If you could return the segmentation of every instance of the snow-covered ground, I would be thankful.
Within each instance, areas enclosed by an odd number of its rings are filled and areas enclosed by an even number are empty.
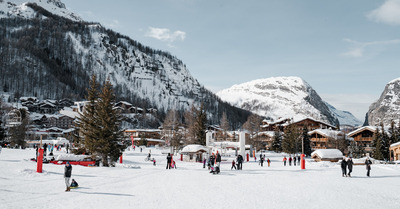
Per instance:
[[[35,153],[33,149],[21,150],[3,149],[0,155],[0,208],[49,208],[53,209],[64,208],[202,208],[316,208],[400,208],[400,196],[398,192],[400,185],[400,165],[372,165],[371,177],[366,177],[365,166],[355,166],[352,178],[342,177],[339,164],[324,162],[319,163],[307,161],[305,170],[301,170],[299,166],[283,166],[281,154],[267,153],[266,157],[272,160],[271,167],[261,167],[254,161],[244,163],[242,171],[230,170],[232,158],[221,158],[226,161],[221,164],[222,172],[218,175],[212,175],[198,163],[180,162],[178,156],[174,156],[178,169],[166,170],[166,155],[159,150],[152,150],[152,155],[157,159],[157,165],[153,166],[151,162],[143,160],[149,152],[146,148],[142,153],[138,149],[124,152],[124,165],[118,164],[115,168],[73,166],[72,177],[79,183],[80,187],[64,193],[65,187],[63,173],[64,165],[43,164],[43,173],[36,173],[36,163],[27,159],[34,157]]]

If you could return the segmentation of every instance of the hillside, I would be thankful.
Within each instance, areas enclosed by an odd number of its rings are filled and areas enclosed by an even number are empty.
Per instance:
[[[54,99],[69,98],[77,100],[84,99],[90,75],[96,74],[100,83],[103,83],[108,76],[115,88],[117,100],[125,100],[137,106],[146,107],[156,107],[159,111],[160,115],[164,115],[169,109],[186,110],[193,104],[197,105],[204,103],[211,123],[219,123],[219,119],[223,112],[226,112],[231,122],[232,127],[238,127],[246,120],[249,113],[223,102],[214,94],[202,86],[196,79],[192,77],[186,65],[179,59],[167,52],[155,50],[129,38],[106,28],[97,23],[87,22],[65,9],[65,5],[59,0],[44,1],[32,0],[28,3],[18,0],[9,2],[0,1],[0,37],[7,37],[0,41],[0,91],[14,93],[15,97],[24,96],[35,96],[41,99]]]

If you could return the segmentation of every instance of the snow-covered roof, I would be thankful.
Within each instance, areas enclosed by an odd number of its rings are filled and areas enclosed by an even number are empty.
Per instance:
[[[300,122],[308,119],[314,121],[325,125],[331,127],[336,128],[336,127],[332,125],[322,121],[309,117],[305,117],[301,119],[297,119],[291,122],[294,123],[298,123]]]
[[[273,131],[263,131],[265,132],[260,132],[259,131],[258,136],[265,135],[269,136],[270,137],[274,137],[275,136],[275,132]]]
[[[400,142],[396,142],[398,143],[394,143],[389,146],[391,147],[395,147],[400,145]]]
[[[165,140],[161,139],[146,138],[145,139],[146,141],[151,142],[158,142],[165,143]],[[134,138],[135,141],[140,141],[143,139],[141,138]]]
[[[364,126],[362,127],[357,129],[347,134],[349,137],[350,137],[365,130],[370,130],[371,132],[375,132],[377,128],[376,126]]]
[[[318,149],[311,153],[311,155],[314,159],[314,157],[318,157],[322,159],[332,159],[341,158],[343,157],[343,153],[340,150],[336,149]]]
[[[73,111],[73,109],[69,107],[64,107],[61,111],[60,109],[60,114],[65,115],[72,118],[79,118],[79,116],[80,116],[78,112]]]
[[[310,131],[309,130],[308,135],[313,135],[311,134],[317,133],[323,136],[327,137],[338,138],[338,136],[345,134],[341,131],[339,131],[328,129],[315,129],[317,130]]]
[[[42,144],[46,143],[47,144],[55,144],[53,145],[59,144],[59,145],[63,144],[67,144],[71,143],[65,138],[61,137],[57,137],[57,139],[53,140],[42,140]],[[40,140],[31,140],[33,141],[28,141],[28,143],[33,144],[40,144]]]
[[[208,149],[204,146],[196,144],[192,144],[185,146],[181,151],[181,153],[195,153],[201,151],[207,152]]]

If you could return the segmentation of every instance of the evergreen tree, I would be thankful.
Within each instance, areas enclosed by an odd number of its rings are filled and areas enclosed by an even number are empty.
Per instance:
[[[83,112],[80,116],[77,122],[77,127],[79,130],[79,137],[75,140],[81,145],[79,146],[85,147],[88,153],[92,154],[94,159],[96,152],[96,142],[99,138],[99,132],[100,128],[99,124],[100,124],[96,109],[98,94],[98,86],[95,75],[92,75],[90,80],[89,87],[87,90],[88,94],[87,98],[88,102],[84,107]]]
[[[206,110],[205,112],[203,102],[200,107],[196,112],[196,118],[194,126],[195,130],[195,134],[197,143],[201,145],[206,145],[206,133],[205,133],[207,126],[207,121]]]
[[[290,125],[288,126],[287,126],[284,132],[284,137],[282,141],[282,151],[287,153],[292,154],[296,153],[296,143],[298,146],[299,142],[299,138],[301,135],[301,133],[300,133],[295,125]]]
[[[306,156],[310,156],[312,152],[311,145],[310,136],[309,138],[308,131],[309,133],[308,128],[309,127],[305,126],[303,128],[302,139],[303,137],[303,143],[302,141],[304,148],[304,153]]]
[[[282,135],[280,131],[279,132],[279,128],[276,128],[274,132],[274,136],[272,146],[273,151],[277,152],[281,152],[282,150]]]
[[[120,128],[121,119],[121,115],[112,107],[115,102],[115,97],[110,79],[108,78],[103,87],[101,92],[96,106],[96,110],[100,127],[99,132],[99,137],[95,144],[95,148],[97,152],[101,155],[104,166],[109,166],[108,157],[113,162],[117,161],[119,157],[122,153],[125,148],[121,141],[123,137],[122,132]]]
[[[389,137],[385,130],[383,122],[381,122],[381,130],[382,128],[381,133],[382,131],[381,137],[382,135],[381,142],[381,148],[380,148],[383,155],[383,159],[386,160],[390,159],[389,158],[389,148],[390,146],[389,141]]]

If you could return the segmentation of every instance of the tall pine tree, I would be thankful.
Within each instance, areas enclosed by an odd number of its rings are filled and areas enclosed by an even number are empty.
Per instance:
[[[272,150],[276,152],[281,152],[282,150],[282,135],[279,129],[280,128],[276,128],[274,132],[274,136],[272,146]]]
[[[302,137],[303,141],[302,141],[304,148],[304,153],[306,156],[310,156],[312,152],[311,145],[310,136],[309,138],[308,131],[309,133],[307,126],[304,126],[303,129]]]
[[[206,134],[205,132],[207,128],[207,121],[206,110],[205,112],[203,102],[200,107],[196,112],[195,126],[195,134],[197,143],[201,145],[206,145]]]
[[[122,131],[120,128],[121,120],[121,116],[116,109],[113,108],[113,104],[115,103],[115,97],[112,85],[109,78],[108,78],[103,87],[98,100],[96,107],[100,129],[99,132],[99,139],[95,142],[96,151],[101,155],[104,166],[109,166],[108,158],[110,158],[111,162],[115,162],[119,157],[123,151],[126,147],[122,143],[122,137],[123,139]]]

